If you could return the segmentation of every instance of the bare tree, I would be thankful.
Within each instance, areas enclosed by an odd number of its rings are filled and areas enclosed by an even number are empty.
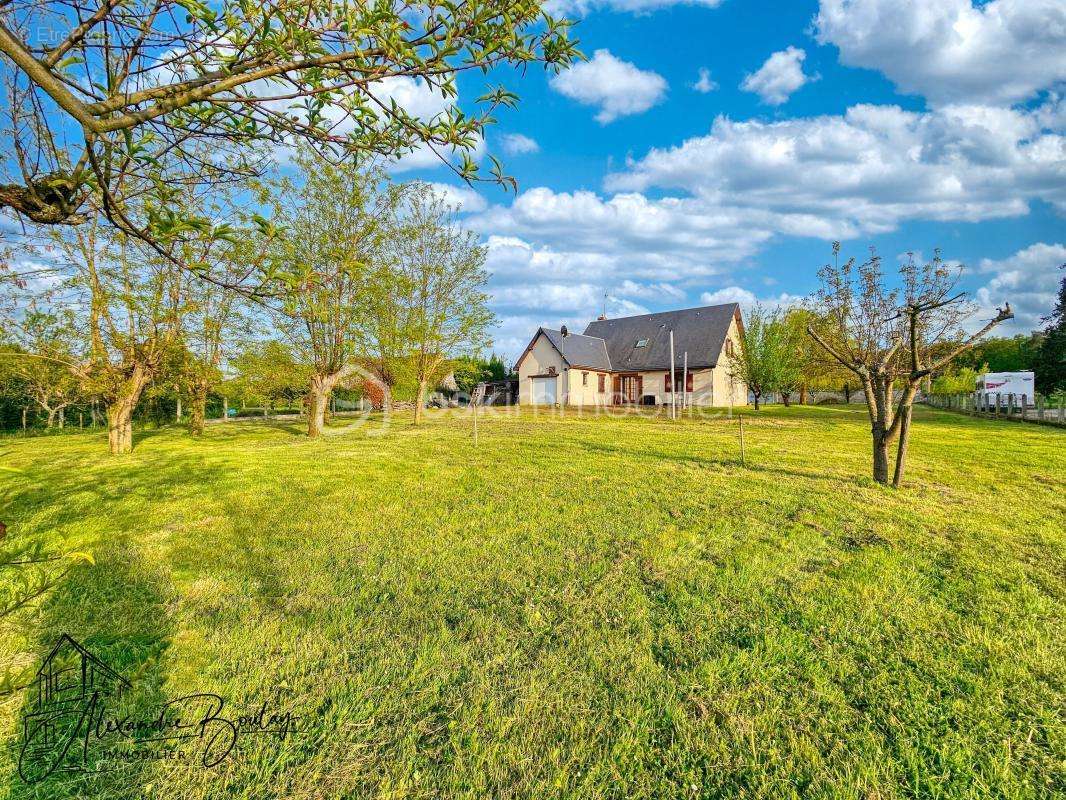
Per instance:
[[[197,182],[224,182],[259,172],[263,154],[255,147],[306,143],[333,157],[377,154],[391,159],[427,147],[466,180],[480,179],[478,166],[468,153],[480,144],[496,109],[517,103],[514,93],[492,85],[463,112],[458,105],[457,75],[540,62],[559,69],[580,55],[568,37],[570,22],[549,17],[538,2],[485,0],[379,3],[291,0],[217,0],[4,0],[0,5],[0,80],[7,93],[4,153],[11,153],[18,180],[0,186],[0,205],[42,225],[75,224],[85,220],[90,196],[114,226],[153,245],[186,221],[167,212],[165,194]],[[403,83],[418,84],[440,98],[440,112],[420,115]],[[134,202],[147,181],[158,204]],[[513,185],[493,159],[490,180]],[[179,255],[162,247],[160,255]]]
[[[819,274],[822,284],[816,296],[820,314],[818,321],[808,326],[808,333],[841,365],[855,374],[863,387],[871,424],[874,480],[885,485],[889,482],[889,446],[897,441],[897,452],[892,485],[898,488],[904,475],[914,399],[923,380],[944,367],[1003,321],[1014,317],[1008,302],[974,334],[964,335],[961,326],[975,311],[962,292],[955,292],[962,267],[950,269],[937,250],[932,261],[920,266],[912,256],[900,268],[901,288],[886,288],[880,258],[873,250],[869,259],[857,267],[854,258],[839,265],[839,243],[833,243],[834,263],[823,267]]]

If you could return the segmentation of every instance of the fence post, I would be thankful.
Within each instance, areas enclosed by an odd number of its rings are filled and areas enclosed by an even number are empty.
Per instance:
[[[1066,422],[1066,395],[1062,395],[1064,396],[1060,396],[1058,412],[1058,422],[1062,423]]]
[[[1027,414],[1028,400],[1027,395],[1023,393],[1021,396],[1021,417],[1023,421],[1026,419]]]
[[[999,411],[1001,400],[1001,393],[997,392],[995,400],[995,407],[993,411],[993,416],[999,416]]]
[[[1038,394],[1036,396],[1036,407],[1037,419],[1043,422],[1044,416],[1044,399],[1042,395]]]

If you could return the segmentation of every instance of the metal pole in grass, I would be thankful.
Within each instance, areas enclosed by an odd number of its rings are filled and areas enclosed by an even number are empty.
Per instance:
[[[560,393],[560,406],[562,415],[565,416],[565,409],[568,398],[568,391],[569,373],[565,356],[565,339],[570,335],[567,327],[565,324],[561,326],[560,332],[561,336],[560,341],[560,354],[563,361],[561,375],[562,390]]]
[[[682,387],[683,394],[682,397],[682,409],[685,410],[688,408],[689,400],[687,385],[688,370],[687,365],[687,351],[685,351],[683,355],[683,364]]]
[[[738,415],[739,427],[740,452],[741,462],[742,466],[746,466],[745,452],[744,435],[743,415]]]
[[[669,334],[670,354],[670,371],[671,405],[671,419],[676,419],[676,397],[677,393],[675,364],[674,333],[672,329]]]

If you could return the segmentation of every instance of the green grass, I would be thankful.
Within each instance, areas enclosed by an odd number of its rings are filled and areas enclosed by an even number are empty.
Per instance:
[[[415,429],[402,418],[381,437],[359,430],[308,442],[296,423],[212,425],[201,442],[172,429],[145,435],[128,458],[107,458],[101,434],[16,440],[0,443],[0,515],[13,537],[40,537],[54,547],[93,551],[97,565],[80,567],[17,627],[0,629],[0,653],[9,663],[36,664],[61,632],[68,632],[134,682],[126,706],[142,708],[196,690],[217,692],[239,707],[274,698],[301,714],[301,732],[285,740],[248,736],[229,760],[211,770],[152,761],[98,776],[58,775],[30,787],[14,774],[19,723],[29,692],[0,699],[0,797],[327,798],[1051,797],[1066,792],[1066,433],[1052,428],[986,421],[921,408],[916,415],[907,485],[897,492],[870,482],[868,422],[862,409],[774,408],[746,418],[747,467],[739,464],[736,421],[529,415],[480,420],[480,447],[473,448],[466,417],[445,415]]]

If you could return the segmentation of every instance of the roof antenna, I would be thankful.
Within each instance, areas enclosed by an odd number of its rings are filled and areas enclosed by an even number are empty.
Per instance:
[[[598,318],[598,321],[602,321],[607,319],[606,312],[606,308],[608,297],[608,293],[605,289],[603,296],[603,309],[601,314]]]

